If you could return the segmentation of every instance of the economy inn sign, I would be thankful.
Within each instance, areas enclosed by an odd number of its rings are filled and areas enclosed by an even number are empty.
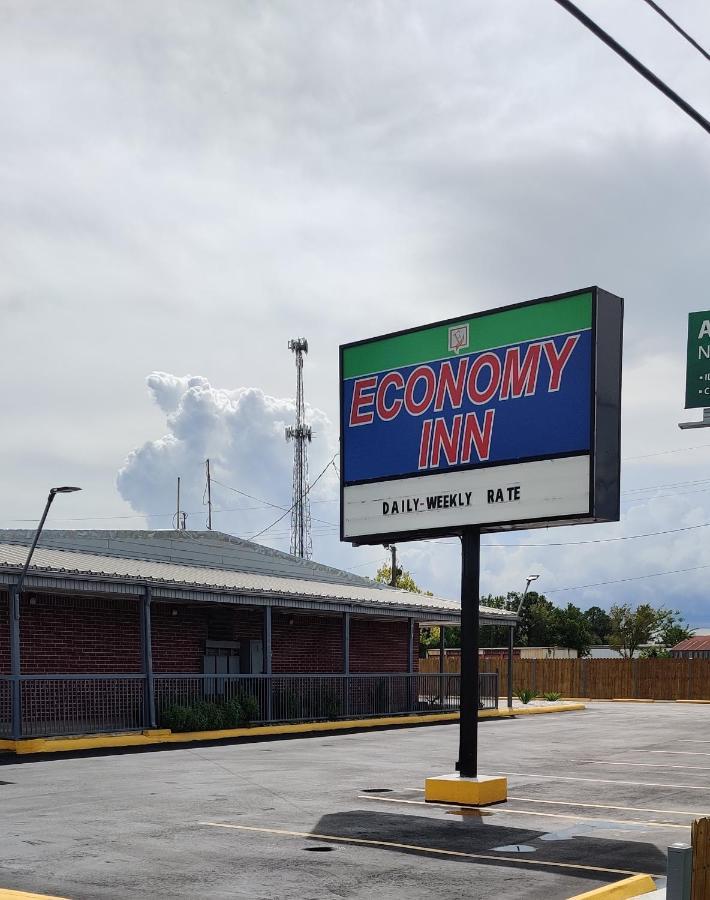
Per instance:
[[[341,346],[341,539],[358,545],[459,533],[467,526],[489,531],[526,528],[541,525],[618,520],[619,514],[619,473],[622,299],[593,287]]]

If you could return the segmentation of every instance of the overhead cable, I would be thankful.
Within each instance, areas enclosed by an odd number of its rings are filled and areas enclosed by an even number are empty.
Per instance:
[[[570,0],[555,0],[559,5],[573,16],[598,38],[608,46],[626,62],[698,124],[710,135],[710,122],[700,113],[620,44]]]
[[[710,61],[710,54],[699,44],[674,20],[653,0],[643,0],[650,7],[676,30],[680,34],[703,56]]]

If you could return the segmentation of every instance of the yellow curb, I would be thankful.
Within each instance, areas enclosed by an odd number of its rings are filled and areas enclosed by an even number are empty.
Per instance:
[[[656,891],[656,886],[650,875],[639,874],[602,887],[597,889],[570,897],[569,900],[591,900],[595,898],[607,900],[628,900],[639,895]]]
[[[688,704],[692,704],[705,705],[710,704],[710,700],[676,700],[675,702],[679,703]]]
[[[0,751],[5,750],[9,750],[11,751],[15,749],[15,741],[2,739],[0,742]]]
[[[404,716],[398,716],[364,719],[257,726],[223,730],[174,733],[167,729],[148,730],[141,733],[120,733],[104,735],[29,739],[17,741],[5,741],[6,748],[20,755],[43,753],[68,752],[95,749],[146,746],[168,743],[179,743],[329,732],[388,727],[400,727],[423,724],[452,723],[459,720],[459,712]],[[479,712],[479,719],[511,718],[520,715],[537,715],[582,710],[586,708],[583,704],[567,704],[542,707],[484,710]]]
[[[636,703],[640,703],[645,704],[658,702],[654,699],[638,698],[621,698],[612,698],[610,702]]]
[[[67,900],[67,898],[63,898],[47,895],[42,895],[0,888],[0,900]]]
[[[546,707],[516,707],[504,711],[505,715],[514,717],[521,715],[536,715],[577,711],[586,709],[585,704],[581,703],[571,703],[562,704]]]

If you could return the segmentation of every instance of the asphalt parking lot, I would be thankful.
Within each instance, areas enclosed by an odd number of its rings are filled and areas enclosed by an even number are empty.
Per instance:
[[[508,803],[480,811],[423,804],[423,777],[452,771],[457,752],[458,726],[448,725],[233,745],[203,745],[190,748],[15,761],[15,757],[0,757],[0,803],[3,839],[0,843],[0,887],[56,894],[76,900],[92,898],[329,898],[566,898],[636,872],[663,875],[667,845],[689,839],[692,819],[710,812],[710,706],[597,703],[583,712],[483,722],[480,727],[480,773],[508,775]]]

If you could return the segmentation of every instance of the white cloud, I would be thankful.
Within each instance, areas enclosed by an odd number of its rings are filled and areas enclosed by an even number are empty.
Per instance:
[[[0,34],[0,116],[4,124],[0,156],[0,304],[4,328],[3,525],[35,515],[48,484],[79,483],[85,489],[52,509],[52,522],[76,516],[82,526],[141,525],[141,519],[99,518],[151,514],[150,525],[169,525],[178,473],[192,525],[202,524],[203,457],[212,456],[216,478],[283,506],[290,506],[291,452],[280,430],[291,418],[293,363],[285,341],[303,333],[310,341],[305,387],[315,428],[311,473],[316,474],[336,447],[338,343],[593,283],[626,296],[623,450],[624,490],[702,478],[707,450],[646,457],[653,451],[710,443],[701,432],[681,432],[684,352],[686,312],[707,306],[706,261],[710,237],[706,198],[710,185],[706,134],[556,5],[507,0],[489,4],[309,0],[258,5],[210,0],[200,5],[29,1],[11,5]],[[586,583],[705,560],[701,530],[680,537],[582,548],[485,551],[483,590],[508,590],[539,569],[547,587]],[[592,15],[700,109],[707,64],[644,5],[597,0]],[[552,531],[549,540],[623,534],[710,517],[710,496],[697,486],[625,495],[623,524]],[[409,545],[401,553],[424,586],[455,596],[459,587],[456,543]],[[676,597],[701,614],[706,595],[703,572],[630,584],[635,596]],[[333,525],[313,522],[317,557],[372,572],[384,552],[341,546]],[[241,509],[216,520],[234,533],[254,532],[276,518],[277,510]],[[708,5],[701,0],[679,0],[674,14],[695,34],[709,33]],[[326,482],[313,517],[336,523],[335,484]],[[204,373],[192,380],[162,373],[149,382],[154,404],[142,403],[141,384],[151,370]],[[250,504],[218,487],[214,499],[221,507]],[[559,595],[590,603],[604,591]],[[270,538],[288,547],[287,527]]]
[[[170,518],[166,511],[175,508],[177,476],[181,476],[181,509],[188,511],[188,528],[203,529],[206,516],[204,501],[205,461],[209,457],[214,480],[213,501],[217,510],[229,510],[215,513],[214,527],[244,536],[260,530],[280,515],[279,509],[258,501],[262,499],[289,509],[293,447],[285,441],[285,427],[294,421],[295,401],[270,397],[257,388],[218,389],[202,376],[179,376],[155,371],[146,380],[154,401],[166,415],[167,433],[130,452],[117,477],[117,487],[122,497],[154,527],[170,527]],[[326,414],[307,405],[306,417],[316,436],[309,448],[311,482],[336,453],[332,425]],[[334,474],[331,470],[313,490],[312,499],[315,508],[319,500],[333,496]],[[288,531],[291,518],[287,516],[276,530],[265,535],[264,541]],[[236,488],[259,499],[255,501],[228,490],[224,485]]]

